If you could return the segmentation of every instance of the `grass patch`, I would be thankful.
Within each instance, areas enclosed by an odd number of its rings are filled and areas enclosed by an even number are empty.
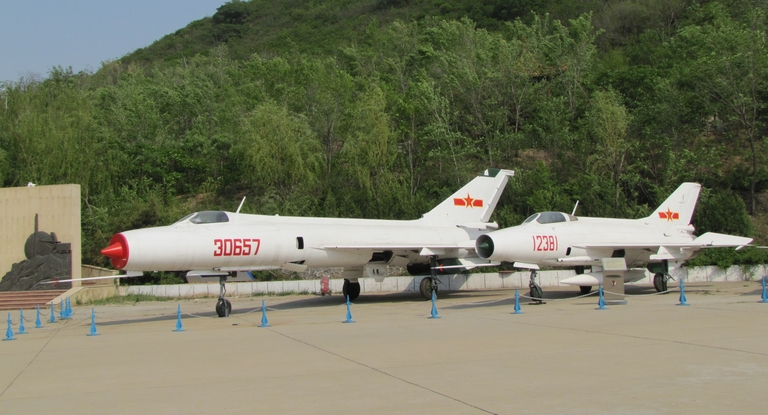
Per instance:
[[[179,300],[177,298],[169,297],[163,297],[144,294],[129,294],[124,296],[118,296],[84,302],[77,300],[75,305],[100,305],[123,304],[134,304],[140,302],[151,302],[153,301],[158,302]]]

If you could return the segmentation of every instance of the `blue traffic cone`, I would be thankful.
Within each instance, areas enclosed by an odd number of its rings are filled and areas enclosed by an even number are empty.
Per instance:
[[[23,309],[20,309],[20,316],[19,331],[15,334],[27,334],[29,333],[25,331],[24,318],[23,313]]]
[[[69,296],[66,300],[66,310],[67,316],[68,318],[72,316],[73,315],[73,311],[71,305],[71,299]]]
[[[343,321],[343,323],[355,323],[354,319],[353,321],[352,319],[349,296],[346,296],[346,307],[347,309],[346,320]]]
[[[689,305],[686,301],[686,297],[684,291],[684,283],[682,278],[681,277],[679,286],[680,288],[680,293],[678,306],[687,306]]]
[[[41,328],[43,327],[41,323],[40,314],[40,310],[39,303],[36,307],[36,313],[35,328]]]
[[[266,311],[265,302],[262,298],[262,312],[261,325],[258,327],[270,327],[270,326],[268,322]]]
[[[12,325],[10,311],[8,314],[8,318],[7,322],[8,324],[6,334],[6,338],[2,340],[4,341],[16,340],[13,336]]]
[[[182,324],[181,315],[180,304],[178,304],[177,309],[177,319],[175,331],[174,329],[173,332],[181,332],[185,331]]]
[[[519,300],[519,296],[518,287],[516,287],[515,293],[515,297],[514,312],[511,314],[523,314],[523,311],[522,313]]]
[[[598,305],[599,307],[595,309],[597,310],[604,310],[608,309],[605,302],[604,297],[602,284],[600,284],[599,287],[599,300]]]
[[[96,329],[95,320],[95,311],[92,307],[92,311],[90,331],[87,335],[88,336],[99,336]]]
[[[432,306],[430,319],[437,319],[441,318],[438,314],[438,312],[436,306],[436,295],[435,290],[432,290],[432,294],[431,298]]]
[[[762,297],[761,295],[762,301],[760,302],[764,303],[768,303],[768,293],[766,289],[766,279],[768,279],[768,276],[764,276],[762,279]]]
[[[59,319],[63,319],[62,320],[69,318],[66,315],[66,311],[65,302],[63,299],[59,304]]]
[[[51,303],[50,318],[49,322],[51,323],[55,323],[56,321],[55,314],[55,310],[53,302]]]

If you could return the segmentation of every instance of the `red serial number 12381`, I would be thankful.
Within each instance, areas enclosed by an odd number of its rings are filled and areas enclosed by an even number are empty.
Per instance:
[[[551,235],[532,235],[533,241],[533,251],[557,251],[559,248],[558,243],[557,236]]]
[[[249,239],[214,239],[215,250],[214,251],[214,256],[244,256],[255,255],[258,253],[260,245],[260,239]]]

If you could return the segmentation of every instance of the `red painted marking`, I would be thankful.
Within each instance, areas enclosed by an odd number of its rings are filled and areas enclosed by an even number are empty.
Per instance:
[[[454,198],[454,206],[461,206],[469,208],[473,208],[477,207],[482,208],[484,204],[482,199],[474,199],[468,194],[466,198]]]
[[[558,250],[559,244],[557,236],[553,235],[532,235],[533,243],[533,251],[546,252],[552,251],[553,252]]]
[[[260,239],[252,238],[245,238],[243,239],[238,238],[234,239],[214,239],[213,241],[215,249],[212,256],[253,256],[257,255],[260,247]]]
[[[658,212],[659,214],[660,219],[666,219],[667,221],[678,220],[680,219],[680,215],[679,212],[675,212],[671,211],[672,210],[668,208],[667,212],[662,211]]]

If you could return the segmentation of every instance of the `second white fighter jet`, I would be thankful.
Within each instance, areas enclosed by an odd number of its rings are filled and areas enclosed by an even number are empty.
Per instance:
[[[624,283],[644,279],[646,269],[654,274],[653,282],[657,292],[666,291],[670,267],[674,267],[695,256],[701,249],[713,247],[734,247],[739,248],[752,242],[751,238],[709,232],[697,237],[691,223],[701,187],[698,183],[684,183],[648,217],[639,219],[623,219],[580,217],[560,212],[540,212],[529,217],[520,225],[480,235],[476,241],[476,251],[480,258],[498,262],[513,262],[516,268],[531,269],[530,290],[531,297],[542,298],[542,292],[536,281],[536,271],[541,266],[575,268],[577,275],[559,282],[566,284],[579,285],[584,294],[603,282],[601,261],[605,258],[624,258],[629,271],[624,273]],[[591,272],[585,274],[584,267],[591,267]]]

